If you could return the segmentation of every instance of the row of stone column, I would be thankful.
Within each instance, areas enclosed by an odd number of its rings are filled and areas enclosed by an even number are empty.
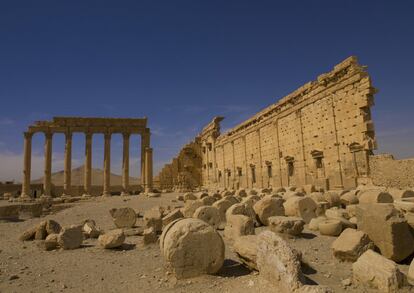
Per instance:
[[[152,149],[149,145],[149,134],[143,134],[141,141],[141,183],[146,192],[151,192],[153,183],[152,170]],[[30,197],[31,165],[32,132],[24,132],[24,161],[23,168],[22,197]],[[51,196],[52,140],[53,132],[45,132],[45,160],[43,184],[44,196]],[[65,135],[64,179],[64,195],[71,195],[72,145],[72,133],[68,131]],[[85,155],[84,178],[84,192],[87,196],[91,194],[92,166],[92,133],[85,133]],[[103,196],[111,196],[110,185],[110,165],[111,157],[110,153],[111,141],[111,133],[104,133],[104,153]],[[129,195],[129,149],[130,133],[123,133],[123,150],[122,173],[122,195]]]

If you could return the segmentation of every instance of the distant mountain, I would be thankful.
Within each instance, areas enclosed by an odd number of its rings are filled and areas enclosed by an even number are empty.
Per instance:
[[[83,186],[84,182],[84,165],[79,167],[72,170],[71,178],[71,182],[72,186]],[[92,168],[92,172],[91,176],[92,180],[92,185],[96,185],[101,186],[103,185],[103,170],[99,169]],[[52,184],[59,186],[63,186],[64,178],[64,171],[59,171],[52,174]],[[115,174],[111,173],[110,182],[111,185],[122,185],[122,176]],[[134,177],[130,177],[129,182],[130,185],[135,185],[140,183],[139,179]],[[32,184],[39,184],[43,183],[43,177],[35,180],[32,180]]]

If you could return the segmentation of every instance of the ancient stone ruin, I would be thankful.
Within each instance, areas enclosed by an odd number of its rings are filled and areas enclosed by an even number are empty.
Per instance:
[[[220,133],[221,117],[216,117],[160,171],[156,187],[152,177],[152,153],[146,119],[89,118],[56,117],[51,121],[39,122],[29,128],[25,135],[24,179],[21,197],[15,198],[5,191],[0,204],[0,292],[44,291],[143,292],[408,292],[414,292],[414,219],[413,160],[395,160],[391,155],[373,155],[376,143],[370,112],[375,91],[365,67],[358,64],[356,57],[350,57],[334,67],[333,71],[319,76],[317,80],[309,83],[225,133]],[[105,136],[105,151],[103,195],[110,195],[110,138],[113,133],[123,133],[122,195],[118,196],[91,196],[91,135],[102,132]],[[84,197],[71,196],[71,135],[74,131],[86,134]],[[39,187],[30,184],[31,138],[35,132],[45,132],[45,175],[40,198],[32,196],[31,189]],[[66,133],[64,193],[61,197],[51,192],[51,164],[52,134]],[[132,133],[142,135],[142,160],[141,165],[143,192],[131,195],[129,183],[129,138]]]

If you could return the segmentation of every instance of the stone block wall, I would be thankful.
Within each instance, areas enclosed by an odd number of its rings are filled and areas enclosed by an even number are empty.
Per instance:
[[[365,67],[358,64],[356,57],[350,57],[334,67],[331,72],[320,75],[316,80],[306,84],[287,96],[225,133],[220,134],[220,122],[224,117],[217,117],[205,127],[198,137],[202,153],[202,183],[205,187],[220,188],[239,188],[291,186],[300,186],[311,184],[327,189],[354,187],[360,179],[368,176],[369,169],[368,164],[369,156],[376,147],[375,135],[370,110],[376,90],[373,86]]]
[[[177,157],[173,158],[170,164],[166,164],[158,175],[159,187],[161,189],[172,189],[182,191],[192,190],[193,189],[201,186],[201,175],[202,165],[200,143],[197,137],[196,139],[183,147],[180,151]]]
[[[410,189],[414,188],[414,158],[398,160],[394,159],[393,155],[387,154],[382,154],[380,155],[371,156],[369,160],[370,175],[373,184],[381,186],[391,187],[403,189]]]

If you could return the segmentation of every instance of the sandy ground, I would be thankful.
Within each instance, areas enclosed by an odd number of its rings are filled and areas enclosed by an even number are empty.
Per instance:
[[[0,223],[0,292],[200,292],[278,292],[278,290],[261,280],[257,272],[251,272],[241,265],[232,251],[230,245],[226,242],[226,260],[223,268],[217,276],[204,276],[187,280],[176,280],[174,276],[167,274],[163,267],[163,261],[157,244],[144,246],[140,236],[129,236],[121,249],[113,250],[105,250],[99,247],[94,239],[85,241],[82,248],[69,251],[60,250],[52,251],[41,251],[34,242],[22,242],[18,240],[19,235],[25,230],[48,218],[56,220],[63,226],[80,223],[84,219],[94,219],[99,227],[105,230],[113,229],[114,225],[108,211],[115,207],[131,207],[142,215],[144,211],[156,205],[169,206],[182,206],[181,202],[175,202],[176,194],[164,194],[159,198],[146,198],[141,196],[97,198],[87,202],[80,202],[64,205],[65,208],[53,214],[20,222]],[[302,237],[288,240],[293,246],[302,252],[305,264],[303,270],[310,283],[330,286],[335,292],[377,292],[355,285],[344,287],[340,281],[351,277],[351,264],[339,262],[332,257],[330,246],[335,238],[321,235],[305,229]],[[408,266],[404,265],[400,268],[406,273]],[[142,219],[138,219],[137,226],[142,226]],[[257,229],[257,233],[264,228]]]

